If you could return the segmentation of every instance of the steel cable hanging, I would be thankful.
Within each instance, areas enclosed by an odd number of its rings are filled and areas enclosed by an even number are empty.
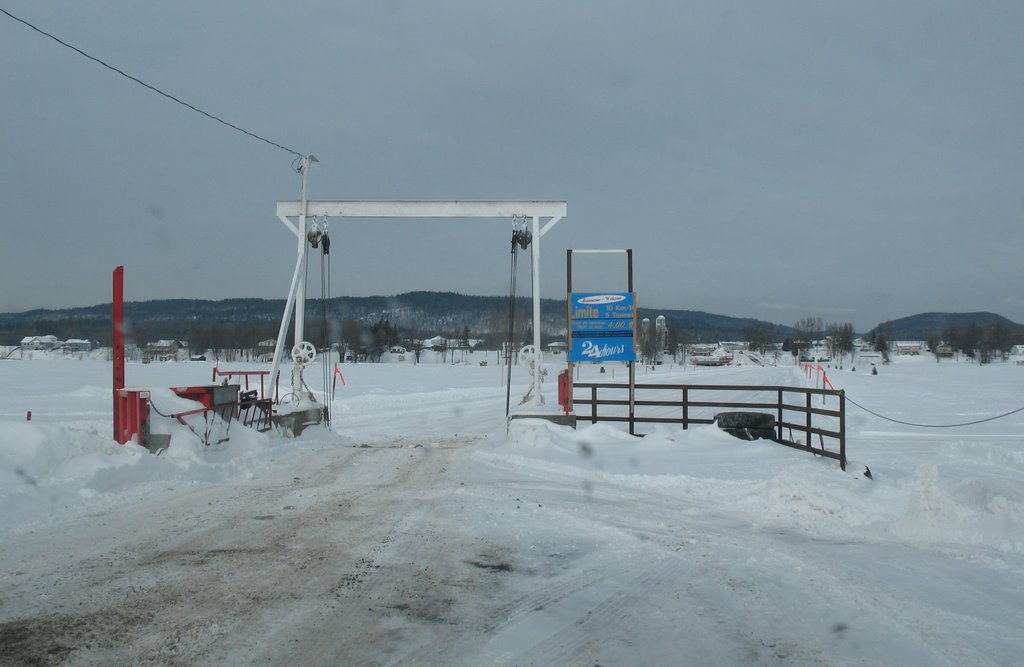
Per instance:
[[[517,277],[518,250],[527,248],[532,241],[532,233],[526,228],[525,216],[521,216],[524,222],[519,229],[514,226],[520,217],[513,215],[513,231],[511,241],[510,299],[508,320],[509,324],[506,357],[507,374],[506,397],[506,417],[510,411],[511,378],[515,315],[515,308]],[[531,264],[531,281],[533,273]]]
[[[856,402],[847,395],[844,399],[872,415],[887,421],[908,426],[924,428],[951,428],[975,425],[997,420],[1024,411],[1023,407],[995,416],[972,421],[952,424],[924,424],[905,421],[886,416],[870,409]]]
[[[309,250],[312,240],[311,236],[307,236],[304,243],[304,250],[305,256],[302,294],[304,300],[308,290],[308,276],[309,264],[308,260]],[[297,402],[300,397],[293,386],[293,390],[282,398],[282,402],[289,396],[293,397]],[[305,335],[305,325],[306,324],[305,311],[303,308],[302,327]],[[304,378],[302,378],[302,385],[311,396],[311,392]],[[293,347],[298,345],[303,342],[297,339],[293,336]],[[294,317],[299,318],[297,310]]]
[[[512,354],[514,330],[517,263],[517,253],[518,233],[514,228],[511,240],[510,279],[510,292],[508,320],[508,333],[506,345],[506,418],[510,412],[511,376],[512,366]]]
[[[327,356],[325,360],[322,356],[323,368],[325,419],[330,426],[330,413],[331,397],[329,391],[331,375],[330,362],[331,354],[330,335],[329,337],[327,310],[331,294],[330,265],[330,240],[327,227],[327,219],[325,215],[323,233],[320,240],[321,248],[321,330],[322,346]]]
[[[310,244],[307,236],[307,240],[304,244],[305,260],[303,263],[304,265],[303,285],[302,289],[303,303],[305,303],[305,298],[308,293],[308,272],[309,266],[308,257]],[[305,326],[307,321],[305,317],[305,310],[303,307],[303,317],[302,326],[304,337],[305,335]],[[295,339],[292,346],[297,345],[302,341]],[[297,316],[297,306],[296,308],[296,318]]]
[[[535,390],[539,391],[538,386],[540,382],[540,375],[541,369],[539,364],[537,363],[539,350],[535,349],[532,361],[533,365],[530,384],[526,392],[520,401],[520,405],[525,404]],[[520,233],[520,245],[524,251],[532,240],[532,235],[524,228]],[[536,288],[533,282],[534,270],[534,263],[533,252],[529,253],[530,261],[530,276],[531,294],[533,294]],[[533,327],[539,327],[539,322],[533,322]],[[533,346],[528,341],[527,345]]]
[[[170,100],[221,124],[267,144],[285,151],[301,158],[301,153],[249,131],[203,110],[135,77],[72,45],[1,8],[0,12],[12,19],[45,36],[110,70]]]

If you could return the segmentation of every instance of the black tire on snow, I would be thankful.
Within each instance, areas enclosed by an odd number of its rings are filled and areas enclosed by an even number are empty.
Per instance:
[[[719,428],[736,437],[746,440],[753,440],[761,438],[774,440],[777,436],[775,426],[775,417],[771,414],[752,412],[725,412],[716,414],[715,420]]]

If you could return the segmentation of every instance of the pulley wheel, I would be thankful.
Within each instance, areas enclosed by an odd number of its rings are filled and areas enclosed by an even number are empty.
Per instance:
[[[535,347],[532,345],[528,345],[521,348],[518,353],[518,363],[522,366],[528,366],[532,369],[535,359]]]
[[[292,348],[291,355],[294,362],[298,365],[303,367],[308,366],[316,359],[316,349],[314,345],[307,341],[301,341]]]

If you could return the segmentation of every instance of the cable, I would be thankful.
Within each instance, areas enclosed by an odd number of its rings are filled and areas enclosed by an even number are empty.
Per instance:
[[[539,350],[534,349],[533,364],[530,384],[527,391],[520,402],[521,405],[525,404],[535,390],[539,392],[540,377],[541,369],[539,364],[537,363]],[[524,228],[520,233],[520,245],[524,251],[532,241],[532,235]],[[535,293],[536,287],[533,282],[534,270],[534,263],[533,252],[530,252],[530,272],[531,294]],[[540,323],[534,320],[533,325],[534,331],[530,333],[536,334],[540,329]],[[528,340],[526,344],[532,347],[532,343]]]
[[[200,435],[192,425],[183,418],[183,414],[166,414],[160,411],[150,398],[149,403],[150,408],[159,415],[168,419],[174,419],[186,427],[201,440],[204,445],[209,446],[209,441],[213,426],[213,422],[209,417],[209,413],[213,412],[215,416],[219,416],[216,410],[208,408],[203,410],[204,423],[206,427],[203,435]],[[224,432],[226,436],[230,426],[231,420],[225,420],[227,427]]]
[[[519,240],[518,232],[513,230],[511,242],[509,310],[508,317],[508,334],[506,346],[506,368],[507,372],[506,383],[506,418],[510,412],[511,376],[512,366],[512,355],[514,331],[516,282],[517,266],[517,244]]]
[[[329,427],[331,420],[331,409],[333,397],[329,394],[331,375],[330,361],[331,357],[331,350],[327,311],[331,295],[330,268],[330,240],[327,228],[327,220],[325,216],[323,236],[320,241],[321,245],[321,335],[323,348],[327,356],[323,361],[323,374],[325,406],[325,418]]]
[[[1019,408],[1002,414],[987,418],[973,421],[953,424],[925,424],[909,422],[900,420],[883,415],[869,409],[846,396],[846,400],[865,411],[875,416],[885,420],[903,425],[924,428],[950,428],[974,425],[996,420],[1024,411],[1024,407]]]
[[[265,138],[231,123],[192,105],[149,84],[99,59],[22,19],[0,7],[0,12],[14,20],[70,49],[116,73],[154,92],[202,115],[244,134],[301,158],[302,154],[292,149]]]

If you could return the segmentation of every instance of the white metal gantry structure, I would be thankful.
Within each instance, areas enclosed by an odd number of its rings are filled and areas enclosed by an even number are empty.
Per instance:
[[[277,217],[297,238],[297,259],[275,349],[269,387],[276,386],[288,323],[294,311],[294,339],[297,344],[304,339],[304,279],[306,265],[307,221],[309,217],[390,218],[528,218],[531,222],[532,239],[533,293],[533,334],[535,391],[531,400],[536,406],[544,403],[541,386],[540,305],[540,239],[568,213],[566,201],[471,201],[459,200],[437,201],[391,201],[339,200],[311,201],[307,199],[306,176],[309,164],[316,159],[306,155],[302,164],[302,200],[277,201]]]

